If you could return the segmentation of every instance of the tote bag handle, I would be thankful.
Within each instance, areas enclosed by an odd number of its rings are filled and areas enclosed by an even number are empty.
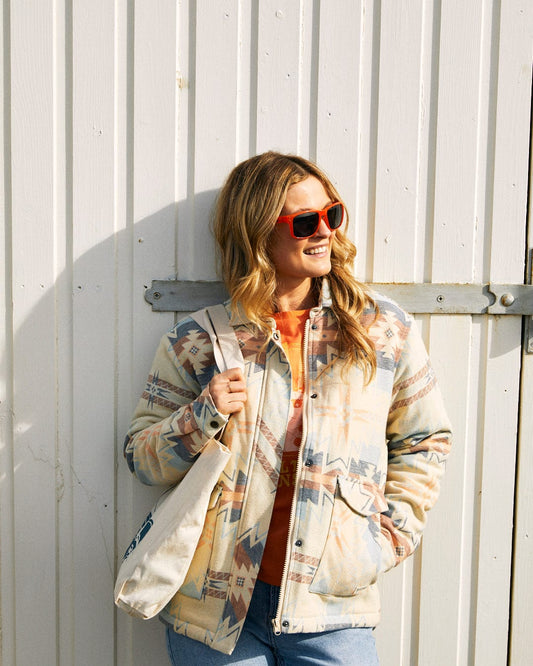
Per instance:
[[[231,326],[226,309],[222,304],[209,307],[192,314],[191,318],[195,320],[209,335],[213,346],[215,361],[220,372],[223,372],[231,368],[238,367],[244,372],[244,361],[238,340],[236,339],[234,328]]]

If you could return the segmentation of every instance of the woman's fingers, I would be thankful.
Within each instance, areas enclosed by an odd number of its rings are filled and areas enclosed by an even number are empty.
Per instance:
[[[218,411],[223,414],[229,414],[236,413],[242,410],[247,399],[246,385],[243,374],[240,368],[232,368],[213,377],[209,385],[209,390],[214,403]]]

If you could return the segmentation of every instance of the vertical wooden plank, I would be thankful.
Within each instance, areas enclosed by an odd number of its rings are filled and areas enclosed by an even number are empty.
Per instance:
[[[56,603],[55,438],[56,434],[55,403],[55,332],[53,288],[54,276],[54,121],[53,2],[28,3],[11,3],[11,82],[12,214],[16,223],[13,227],[13,320],[15,336],[13,350],[14,392],[14,523],[16,537],[14,550],[16,605],[16,663],[31,663],[35,656],[35,645],[39,645],[39,658],[46,663],[56,663]],[[28,581],[35,580],[36,569],[39,576],[38,585],[28,585]],[[33,624],[32,639],[28,640],[28,623]],[[39,544],[38,559],[34,544]]]
[[[531,630],[533,619],[533,609],[530,602],[531,591],[533,584],[533,481],[531,473],[533,466],[533,447],[531,443],[531,433],[533,433],[533,411],[529,407],[533,402],[533,354],[527,353],[524,348],[522,358],[518,452],[517,450],[515,524],[513,561],[509,665],[527,663],[533,651],[533,634]],[[533,226],[532,222],[533,208],[533,169],[530,161],[529,186],[529,226],[528,230],[529,272],[529,280],[531,283],[533,254]],[[530,152],[533,147],[533,135],[530,139]],[[533,317],[528,318],[533,323]]]
[[[533,651],[533,635],[531,631],[532,614],[531,601],[531,589],[533,589],[533,551],[531,534],[533,534],[533,484],[530,472],[533,467],[533,448],[531,444],[531,434],[533,430],[533,413],[526,407],[533,403],[533,356],[524,354],[522,359],[521,400],[522,408],[520,412],[518,462],[517,467],[517,481],[514,553],[513,562],[511,623],[509,662],[512,666],[527,663]]]
[[[196,44],[195,27],[196,23],[195,2],[179,2],[177,10],[177,78],[178,86],[176,102],[177,127],[176,132],[176,169],[177,177],[176,187],[177,239],[176,270],[178,279],[191,279],[194,274],[194,257],[195,235],[193,231],[195,208],[194,160],[195,148],[195,100],[196,80],[195,76],[196,54]]]
[[[360,7],[361,14],[360,57],[360,73],[358,85],[358,116],[359,120],[357,130],[358,152],[358,170],[355,175],[355,205],[350,211],[352,218],[352,233],[358,252],[355,269],[356,276],[363,280],[372,281],[373,277],[375,194],[376,182],[377,133],[379,70],[380,26],[380,3],[373,0],[361,0]]]
[[[212,279],[216,278],[214,245],[210,231],[210,220],[216,193],[230,170],[235,164],[237,146],[238,120],[237,88],[239,79],[238,41],[239,29],[239,0],[226,0],[213,7],[213,3],[202,0],[197,3],[195,53],[195,121],[194,174],[194,225],[190,218],[179,218],[179,238],[189,233],[194,239],[193,248],[185,267],[179,269],[190,279]]]
[[[476,556],[473,538],[476,497],[474,491],[479,454],[476,444],[479,413],[478,395],[483,386],[479,382],[478,355],[484,347],[482,343],[487,328],[473,323],[471,317],[437,317],[431,320],[430,344],[432,356],[454,428],[454,446],[443,486],[442,498],[429,518],[429,526],[423,541],[420,592],[419,646],[415,656],[418,664],[431,663],[441,665],[469,663],[472,637],[468,620],[472,608],[471,587],[472,565]],[[435,15],[438,39],[433,48],[438,51],[438,77],[433,95],[438,97],[438,110],[434,128],[437,136],[431,136],[429,143],[437,151],[429,158],[436,160],[427,173],[434,173],[435,182],[428,181],[434,192],[428,191],[428,203],[433,203],[433,219],[428,219],[427,254],[429,262],[423,273],[436,281],[469,281],[479,274],[474,249],[474,239],[477,232],[483,238],[485,183],[478,181],[486,170],[483,160],[487,152],[485,127],[487,122],[487,80],[490,73],[491,17],[478,2],[467,5],[454,2],[441,6],[439,15]]]
[[[419,646],[413,657],[413,663],[447,666],[469,663],[470,628],[468,620],[472,603],[469,580],[474,564],[474,536],[476,528],[474,521],[476,498],[474,493],[478,452],[475,444],[479,417],[478,395],[482,389],[479,367],[479,354],[482,348],[482,335],[484,327],[478,320],[474,325],[471,316],[434,316],[431,321],[429,350],[454,430],[454,444],[443,482],[441,496],[435,508],[431,511],[421,547]]]
[[[133,28],[134,6],[127,0],[116,1],[115,36],[116,71],[115,80],[115,143],[116,149],[115,172],[115,200],[116,276],[115,280],[116,308],[116,329],[115,350],[116,364],[115,387],[116,404],[115,421],[116,516],[115,521],[115,570],[117,570],[123,556],[124,546],[132,536],[135,522],[132,515],[132,478],[123,457],[123,444],[125,432],[131,417],[137,393],[133,384],[133,358],[132,339],[134,326],[133,317],[133,262],[132,243],[133,229],[132,190],[133,172],[133,48],[134,32]],[[115,608],[115,653],[110,663],[124,665],[133,663],[132,648],[133,620]]]
[[[416,200],[420,188],[419,179],[421,68],[423,25],[423,2],[384,3],[381,9],[381,45],[379,71],[379,103],[376,190],[374,264],[374,281],[416,281],[419,272],[415,262],[417,244],[424,244],[424,226],[417,225],[417,213]]]
[[[484,440],[481,489],[476,640],[476,664],[506,663],[508,646],[508,631],[513,515],[515,491],[515,465],[521,350],[521,318],[508,316],[501,318],[495,317],[490,321],[486,380]],[[490,259],[490,277],[493,282],[521,282],[524,274],[525,242],[531,98],[531,47],[533,39],[533,13],[530,7],[525,16],[523,3],[514,1],[501,4],[498,29],[498,82],[495,103],[495,130]]]
[[[195,53],[195,131],[196,135],[195,158],[195,185],[196,193],[219,187],[221,177],[233,166],[236,149],[237,119],[237,91],[239,67],[238,54],[239,19],[239,0],[228,0],[214,4],[206,0],[201,0],[197,3]]]
[[[375,205],[374,226],[366,238],[372,243],[371,264],[373,281],[415,281],[419,275],[416,249],[418,244],[424,242],[424,219],[417,221],[418,208],[420,156],[425,147],[421,143],[423,117],[420,112],[421,98],[421,84],[425,65],[424,32],[427,28],[424,19],[423,4],[419,2],[381,4],[375,40],[379,40],[379,64],[374,74],[378,88],[377,107],[375,174]],[[411,662],[413,629],[417,622],[416,581],[419,575],[418,555],[402,565],[398,570],[387,575],[382,582],[382,597],[383,619],[377,634],[381,658],[384,665],[407,664]]]
[[[345,201],[348,209],[352,213],[349,233],[350,239],[355,240],[355,226],[359,226],[359,221],[356,217],[356,188],[354,184],[361,157],[360,151],[359,118],[361,47],[363,18],[360,1],[344,6],[342,14],[322,4],[319,19],[318,82],[316,94],[316,160],[334,181]]]
[[[526,10],[519,0],[510,0],[502,4],[499,26],[497,92],[495,117],[494,176],[494,189],[492,205],[493,223],[490,261],[492,280],[523,282],[524,276],[525,246],[530,134],[531,130],[531,90],[533,27],[533,10],[530,5]]]
[[[0,255],[3,259],[3,286],[0,290],[0,391],[0,503],[1,509],[0,532],[0,663],[15,663],[15,607],[14,514],[13,489],[14,475],[13,452],[13,341],[12,275],[11,154],[11,141],[10,30],[10,7],[6,2],[0,15],[0,117],[2,121],[0,125],[0,179]]]
[[[78,1],[73,3],[72,24],[72,141],[72,197],[73,357],[73,426],[72,465],[73,499],[74,625],[73,650],[75,663],[82,663],[90,653],[95,663],[105,663],[114,652],[113,609],[106,601],[112,588],[114,568],[114,448],[112,442],[114,427],[114,340],[115,336],[114,267],[115,161],[114,76],[114,5],[101,0],[90,5]]]
[[[319,47],[319,28],[318,23],[320,10],[318,2],[304,2],[300,3],[299,71],[298,75],[299,83],[297,153],[312,159],[316,159],[317,107],[317,97],[318,71],[320,58]],[[339,16],[335,10],[331,12]]]
[[[507,654],[513,513],[515,459],[520,363],[520,317],[506,317],[489,322],[488,346],[485,371],[484,418],[481,428],[483,439],[482,457],[480,461],[478,558],[477,565],[477,598],[473,609],[476,619],[475,664],[506,664]]]
[[[252,81],[255,75],[255,59],[257,44],[253,29],[257,24],[253,17],[256,10],[256,3],[245,0],[238,1],[237,74],[237,100],[236,123],[237,143],[236,148],[235,163],[238,163],[250,156],[253,152],[252,141],[253,134],[252,127],[256,117],[255,100],[253,96],[253,85]]]
[[[490,41],[490,5],[485,4],[485,15],[480,0],[466,4],[456,0],[442,5],[440,31],[438,84],[438,117],[437,124],[433,241],[432,282],[449,281],[468,282],[481,277],[475,274],[473,262],[476,241],[483,232],[484,210],[476,207],[484,203],[484,154],[487,150],[485,129],[488,101],[479,109],[480,99],[489,88],[487,78],[490,73],[490,53],[483,53],[481,31],[484,21]],[[482,54],[488,59],[481,63]],[[483,63],[485,77],[480,70]],[[479,187],[479,203],[476,196]],[[448,260],[453,257],[453,266]],[[458,67],[462,73],[458,77]]]
[[[73,503],[72,462],[73,440],[72,417],[73,386],[72,367],[73,338],[72,321],[72,182],[71,165],[72,150],[71,101],[71,59],[72,27],[70,6],[63,0],[56,0],[54,15],[54,58],[56,67],[54,96],[56,128],[54,142],[56,156],[55,197],[55,265],[56,269],[55,292],[56,334],[56,405],[57,423],[56,446],[56,495],[57,517],[56,541],[57,553],[58,631],[56,638],[59,663],[73,663],[75,628],[74,594],[76,573],[73,555]]]
[[[134,321],[143,325],[134,327],[134,353],[136,357],[136,385],[142,388],[154,351],[151,345],[172,322],[172,315],[154,316],[144,299],[144,290],[154,277],[155,269],[159,278],[173,277],[176,272],[176,213],[175,200],[176,178],[175,164],[176,136],[176,3],[170,0],[154,4],[148,0],[141,0],[135,4],[134,27],[134,55],[133,202],[134,232],[132,243],[134,259],[133,310]]]
[[[299,152],[299,118],[301,101],[300,76],[301,1],[281,0],[259,0],[258,53],[257,72],[257,128],[256,145],[258,153],[272,149],[284,152]]]

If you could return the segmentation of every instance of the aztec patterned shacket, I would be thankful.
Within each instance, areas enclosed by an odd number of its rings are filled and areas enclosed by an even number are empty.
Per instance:
[[[377,374],[370,384],[365,386],[361,369],[353,366],[342,373],[343,361],[331,362],[338,357],[337,324],[326,296],[320,306],[312,310],[306,326],[304,427],[279,606],[273,629],[277,632],[313,632],[351,626],[376,626],[381,613],[376,578],[414,552],[426,522],[426,513],[435,503],[450,444],[450,427],[425,349],[412,318],[387,298],[376,296],[379,314],[368,330],[377,352]],[[244,357],[248,399],[244,409],[229,419],[222,438],[233,453],[213,494],[201,539],[184,584],[160,616],[175,630],[227,654],[234,649],[244,622],[261,561],[278,480],[291,391],[290,367],[275,331],[267,346],[244,319],[233,324]],[[125,442],[125,455],[131,470],[145,484],[172,484],[180,481],[208,440],[219,432],[228,419],[217,411],[207,389],[216,370],[210,337],[189,317],[176,325],[162,340]],[[375,318],[373,310],[364,314],[367,324]]]

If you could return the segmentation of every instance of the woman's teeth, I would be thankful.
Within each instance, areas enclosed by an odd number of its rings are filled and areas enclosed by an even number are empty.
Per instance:
[[[312,248],[304,251],[305,255],[306,254],[312,255],[323,254],[327,252],[327,246],[319,246],[321,247]]]

